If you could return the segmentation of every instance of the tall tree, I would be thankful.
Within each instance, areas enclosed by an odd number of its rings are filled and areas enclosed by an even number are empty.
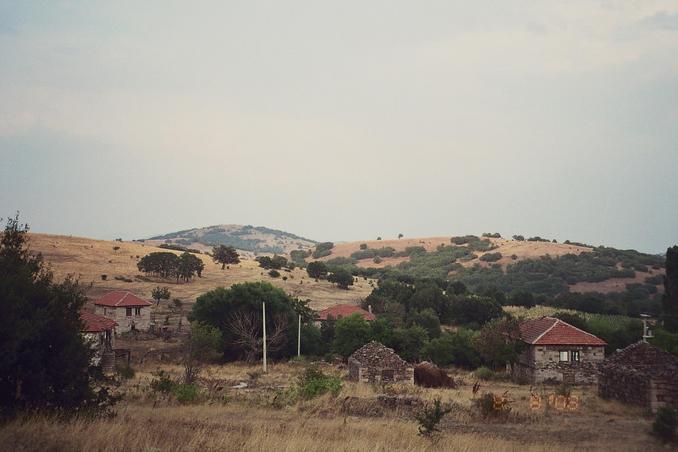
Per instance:
[[[156,306],[159,305],[160,300],[169,300],[171,294],[170,290],[166,287],[162,287],[158,286],[157,287],[153,289],[151,293],[152,297],[156,302]]]
[[[666,256],[666,275],[664,279],[665,291],[662,302],[662,315],[665,328],[669,331],[674,332],[678,332],[678,245],[668,248]]]
[[[217,246],[213,247],[212,254],[213,259],[215,263],[222,263],[222,271],[226,265],[234,264],[238,264],[240,262],[239,255],[234,247],[222,245]]]
[[[7,414],[23,408],[42,408],[75,409],[93,400],[94,395],[90,387],[88,371],[92,349],[85,343],[81,332],[82,326],[79,312],[86,300],[78,283],[70,278],[59,284],[54,283],[52,273],[45,267],[41,256],[30,253],[27,247],[27,226],[20,227],[18,216],[8,220],[0,241],[0,307],[3,311],[0,320],[0,414]]]

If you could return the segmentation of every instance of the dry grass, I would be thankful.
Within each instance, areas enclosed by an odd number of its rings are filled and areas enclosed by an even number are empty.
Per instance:
[[[190,304],[201,294],[220,286],[227,287],[233,284],[249,281],[267,281],[281,288],[293,296],[311,300],[311,307],[318,309],[341,303],[357,304],[371,292],[372,288],[366,280],[360,279],[348,290],[340,289],[326,281],[316,281],[308,277],[305,270],[296,269],[288,273],[281,271],[282,276],[288,276],[287,282],[277,278],[271,278],[254,260],[244,260],[238,265],[232,265],[229,269],[221,270],[221,266],[214,263],[208,255],[197,255],[203,260],[205,267],[202,278],[196,278],[190,283],[175,284],[171,281],[152,280],[148,281],[136,279],[140,274],[136,266],[138,258],[155,251],[171,251],[136,242],[121,242],[97,240],[75,237],[41,234],[30,234],[30,247],[33,251],[40,252],[50,264],[57,279],[62,279],[68,274],[73,274],[80,279],[82,283],[93,285],[87,295],[94,298],[110,290],[121,289],[133,291],[139,295],[150,299],[151,290],[158,285],[165,285],[170,288],[173,298],[179,298]],[[133,282],[114,280],[117,275],[133,280]],[[102,274],[107,275],[107,280],[100,279]],[[121,247],[117,251],[112,248]]]
[[[338,397],[324,396],[281,409],[274,408],[271,403],[275,389],[290,385],[305,366],[300,363],[272,364],[268,374],[257,375],[261,366],[236,363],[222,366],[209,366],[202,375],[209,380],[220,381],[225,392],[198,405],[182,406],[147,390],[154,366],[147,364],[138,368],[134,379],[123,384],[123,389],[128,395],[113,419],[65,421],[41,416],[20,418],[0,427],[0,443],[6,451],[49,450],[56,451],[87,450],[115,451],[122,450],[163,451],[186,450],[366,451],[411,450],[505,451],[634,450],[660,450],[661,446],[648,435],[649,421],[639,409],[598,399],[593,388],[577,388],[574,392],[583,402],[576,412],[552,410],[532,411],[529,407],[530,387],[501,382],[484,382],[481,390],[502,394],[507,391],[512,401],[512,414],[504,421],[488,421],[481,418],[473,408],[471,385],[475,381],[468,372],[457,372],[455,378],[463,384],[455,390],[427,389],[405,385],[382,387],[346,382]],[[416,396],[427,402],[437,398],[456,407],[441,423],[441,435],[437,445],[417,435],[417,424],[408,413],[384,412],[376,416],[348,415],[341,409],[347,397],[359,397],[369,403],[377,394],[383,393]],[[163,365],[163,369],[178,377],[181,370],[178,366]],[[245,389],[233,389],[230,384],[245,380],[250,385]],[[345,369],[326,366],[326,371],[345,375]]]

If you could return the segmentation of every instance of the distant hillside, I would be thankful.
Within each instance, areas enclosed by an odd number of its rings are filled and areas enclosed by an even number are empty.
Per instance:
[[[315,246],[316,242],[287,232],[268,228],[262,226],[240,225],[226,224],[185,230],[152,237],[144,242],[158,245],[162,243],[179,245],[185,247],[206,250],[216,245],[225,245],[232,246],[239,250],[251,252],[256,255],[263,253],[288,254],[294,250],[308,250]]]
[[[485,292],[500,291],[504,293],[527,292],[546,297],[583,293],[598,293],[597,298],[584,304],[597,303],[601,300],[616,300],[633,305],[632,310],[653,312],[657,310],[663,289],[664,257],[601,246],[597,247],[579,243],[558,243],[537,237],[529,238],[505,239],[493,234],[487,237],[470,236],[454,237],[411,238],[344,243],[318,245],[312,256],[327,263],[330,268],[343,267],[356,274],[376,278],[390,277],[404,281],[426,278],[441,281],[460,281],[474,291]]]

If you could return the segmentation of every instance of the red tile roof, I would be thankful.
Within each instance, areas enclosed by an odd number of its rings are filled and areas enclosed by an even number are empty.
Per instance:
[[[542,317],[540,318],[531,320],[524,322],[520,325],[521,335],[521,339],[528,344],[537,345],[579,345],[604,346],[608,343],[593,335],[573,326],[559,319],[551,317]]]
[[[90,333],[97,332],[101,332],[113,329],[117,324],[114,320],[92,313],[85,311],[81,311],[80,314],[81,319],[84,325],[83,331]]]
[[[377,318],[371,313],[363,309],[358,306],[352,305],[337,305],[326,309],[320,312],[318,316],[320,320],[327,320],[328,316],[332,316],[334,319],[338,319],[352,315],[357,313],[361,315],[364,319],[368,321],[372,321]]]
[[[95,305],[98,305],[110,307],[136,307],[151,306],[152,303],[139,297],[128,291],[113,291],[108,293],[94,302]]]

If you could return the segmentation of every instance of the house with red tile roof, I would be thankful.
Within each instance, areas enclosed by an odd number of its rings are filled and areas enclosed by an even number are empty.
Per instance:
[[[330,318],[336,320],[356,314],[358,314],[364,319],[368,321],[372,321],[376,319],[375,315],[368,311],[356,305],[340,304],[323,310],[318,313],[318,318],[321,322],[329,319]]]
[[[554,317],[542,317],[522,322],[520,326],[520,339],[527,345],[512,370],[515,377],[532,383],[540,383],[545,381],[562,382],[569,384],[593,384],[597,382],[597,375],[598,369],[605,357],[605,350],[606,342],[592,334],[578,328]]]
[[[150,314],[152,303],[139,297],[131,292],[118,290],[110,292],[98,299],[94,302],[96,314],[117,322],[116,333],[121,333],[133,330],[137,330],[146,331],[150,328],[151,318]]]
[[[91,363],[94,366],[100,366],[107,367],[107,370],[113,370],[115,361],[114,346],[114,333],[117,323],[109,318],[82,310],[79,315],[82,321],[83,327],[81,331],[85,339],[90,345],[94,352]]]

